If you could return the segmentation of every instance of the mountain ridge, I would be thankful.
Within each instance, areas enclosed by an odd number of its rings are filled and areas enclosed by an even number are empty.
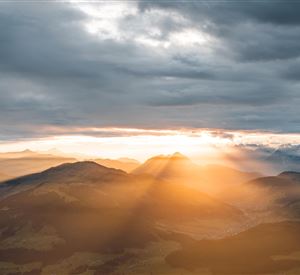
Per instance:
[[[37,180],[43,177],[53,177],[57,178],[58,177],[75,176],[86,177],[85,179],[93,178],[93,179],[97,176],[102,176],[110,172],[115,174],[122,175],[127,174],[123,170],[111,168],[109,168],[92,161],[80,161],[73,163],[66,163],[53,167],[47,169],[41,172],[31,174],[19,177],[5,181],[3,185],[7,184],[10,185],[18,182],[22,180],[29,181],[33,180]]]

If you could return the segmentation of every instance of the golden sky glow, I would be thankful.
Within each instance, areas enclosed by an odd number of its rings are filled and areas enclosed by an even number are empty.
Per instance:
[[[130,128],[76,128],[69,130],[72,134],[64,135],[54,135],[46,138],[32,139],[10,142],[4,142],[0,143],[0,151],[2,152],[29,149],[37,151],[45,151],[54,148],[66,153],[76,153],[94,157],[109,158],[130,157],[142,161],[154,155],[161,154],[171,154],[178,151],[196,160],[205,157],[207,158],[213,158],[217,155],[228,150],[232,145],[251,144],[256,144],[274,147],[284,144],[298,144],[300,141],[300,134],[286,134],[255,132],[242,132],[215,130],[197,130],[193,129],[171,130],[140,129]],[[79,134],[84,132],[90,134]]]

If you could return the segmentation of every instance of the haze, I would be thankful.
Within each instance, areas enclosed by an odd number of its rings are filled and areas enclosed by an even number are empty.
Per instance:
[[[0,274],[43,274],[119,275],[130,274],[186,275],[300,274],[300,46],[300,2],[291,0],[233,1],[169,1],[165,0],[107,1],[33,1],[0,1]]]

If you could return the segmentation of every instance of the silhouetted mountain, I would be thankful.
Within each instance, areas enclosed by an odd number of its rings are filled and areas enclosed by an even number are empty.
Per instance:
[[[125,175],[124,171],[106,167],[91,161],[85,161],[81,162],[69,163],[62,164],[58,166],[50,168],[42,172],[28,175],[7,181],[5,184],[10,185],[20,185],[26,183],[34,184],[35,183],[41,184],[42,183],[61,182],[65,183],[72,182],[85,182],[96,181],[107,177],[112,175],[117,176]]]
[[[27,190],[42,186],[42,185],[49,186],[49,185],[75,183],[91,183],[95,182],[111,180],[111,178],[115,181],[118,177],[122,177],[127,174],[123,171],[105,167],[98,164],[94,162],[88,161],[82,161],[84,162],[68,163],[62,164],[58,166],[50,168],[42,172],[28,175],[6,181],[0,187],[2,190],[2,194],[0,194],[0,197],[4,195],[7,196],[11,192],[18,192]]]
[[[300,184],[300,174],[299,172],[287,171],[285,172],[283,172],[278,175],[278,177],[288,179],[296,183],[297,182],[299,182]]]
[[[278,189],[289,187],[295,185],[295,182],[291,180],[291,179],[287,177],[275,176],[270,176],[268,177],[261,177],[248,182],[248,184],[252,184],[251,185],[263,188]]]

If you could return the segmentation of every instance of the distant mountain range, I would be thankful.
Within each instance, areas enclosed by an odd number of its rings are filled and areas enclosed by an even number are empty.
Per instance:
[[[75,162],[77,159],[64,157],[48,154],[43,154],[35,152],[29,150],[25,150],[20,152],[0,153],[0,172],[8,176],[4,179],[17,177],[36,172],[42,171],[50,167],[58,165],[63,163],[70,162]]]
[[[25,149],[27,150],[12,152],[8,152],[0,153],[0,159],[16,158],[31,157],[36,157],[40,156],[40,154],[36,152],[32,151],[28,149]]]
[[[93,159],[93,161],[101,165],[111,168],[120,169],[129,173],[131,172],[139,166],[140,164],[139,162],[133,159],[125,158],[121,158],[116,160],[112,159],[101,159],[97,158],[99,159]]]
[[[281,171],[289,170],[296,171],[300,172],[300,155],[296,154],[296,152],[287,148],[283,147],[276,150],[269,156],[264,160],[267,162],[269,162],[273,165],[274,169]]]
[[[256,206],[259,207],[260,206],[269,208],[285,217],[300,218],[300,173],[296,172],[283,172],[276,176],[258,178],[247,183],[248,192],[243,195],[245,204],[249,199],[257,202]]]
[[[300,172],[300,145],[286,145],[275,148],[270,147],[262,145],[251,144],[249,145],[244,145],[235,146],[228,152],[224,154],[223,158],[236,167],[240,167],[247,170],[252,170],[257,171],[264,174],[277,174],[286,171],[293,171]]]
[[[23,151],[15,152],[0,153],[0,181],[33,173],[39,172],[52,167],[65,163],[74,162],[78,161],[77,158],[71,157],[70,158],[70,154],[66,154],[56,149],[52,149],[47,151],[42,152],[38,152],[32,151],[27,149]],[[102,159],[98,158],[92,160],[107,167],[112,168],[120,169],[127,172],[130,172],[140,165],[140,163],[133,159],[125,158],[121,158],[116,160],[112,159]]]

